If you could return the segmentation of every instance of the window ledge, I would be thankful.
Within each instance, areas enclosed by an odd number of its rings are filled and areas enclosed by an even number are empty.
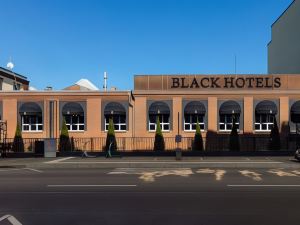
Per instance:
[[[22,131],[22,133],[43,133],[43,130],[39,131]]]
[[[71,130],[73,131],[68,130],[69,133],[83,133],[87,131],[84,130],[75,131]]]

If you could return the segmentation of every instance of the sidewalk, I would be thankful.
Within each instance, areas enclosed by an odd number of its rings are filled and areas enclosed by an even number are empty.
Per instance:
[[[175,157],[133,157],[111,158],[100,157],[92,158],[70,157],[59,157],[55,158],[0,158],[0,168],[34,168],[38,169],[49,168],[62,168],[60,169],[85,168],[209,168],[207,167],[216,168],[291,168],[300,169],[300,162],[295,161],[292,157],[183,157],[182,160],[176,160]]]

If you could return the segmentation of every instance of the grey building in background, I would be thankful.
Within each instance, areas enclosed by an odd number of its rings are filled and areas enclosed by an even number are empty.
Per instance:
[[[272,39],[268,45],[268,74],[300,74],[300,0],[294,0],[286,10],[282,14],[272,25]]]

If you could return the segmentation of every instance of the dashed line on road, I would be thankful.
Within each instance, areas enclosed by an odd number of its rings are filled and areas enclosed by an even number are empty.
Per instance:
[[[67,160],[75,158],[76,157],[67,157],[59,159],[58,159],[45,162],[44,163],[48,164],[52,164],[55,163],[53,164],[57,163]]]
[[[28,170],[40,173],[43,173],[43,171],[37,169],[29,168],[24,168],[24,170]]]
[[[58,185],[47,185],[48,188],[57,187],[135,187],[138,185],[132,184],[74,184],[70,185],[60,184]]]
[[[296,184],[277,184],[261,185],[238,185],[240,184],[234,185],[230,184],[226,186],[229,187],[300,187],[300,185]]]

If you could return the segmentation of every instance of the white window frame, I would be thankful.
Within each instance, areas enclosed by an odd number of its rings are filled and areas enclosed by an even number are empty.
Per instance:
[[[34,119],[35,117],[35,121],[38,121],[38,117],[41,117],[42,118],[42,122],[43,122],[43,120],[42,115],[21,115],[21,120],[22,126],[21,124],[22,130],[22,132],[36,132],[43,131],[43,123],[33,123],[31,122],[33,117]],[[29,117],[29,123],[24,123],[24,117]],[[25,126],[28,126],[29,129],[27,130],[24,129]],[[37,129],[32,129],[33,127],[34,125],[36,128]],[[42,129],[39,129],[39,126],[42,126]]]
[[[71,118],[70,121],[70,123],[65,122],[68,128],[69,126],[68,131],[84,131],[85,129],[85,125],[84,121],[83,123],[79,123],[79,116],[76,115],[69,114],[65,114],[64,116],[63,114],[65,121],[67,121],[65,117],[68,116]],[[73,120],[75,117],[76,116],[76,117],[78,120],[73,122]],[[73,129],[73,125],[74,126],[78,127],[75,129]],[[80,126],[83,126],[83,129],[80,129]],[[83,121],[85,120],[84,115],[83,117]]]
[[[156,116],[161,116],[162,118],[162,120],[160,122],[161,130],[164,132],[170,131],[170,114],[159,114],[154,116],[158,117]],[[156,131],[157,127],[156,126],[156,122],[154,123],[150,122],[150,116],[149,114],[149,119],[148,130],[151,131]],[[164,129],[164,125],[168,125],[169,129]],[[166,123],[164,118],[167,117],[168,119],[168,123],[167,121]],[[154,125],[154,129],[150,129],[152,125],[153,127]],[[153,116],[152,114],[151,116]]]
[[[270,128],[270,126],[274,127],[275,115],[271,114],[256,114],[255,117],[255,132],[271,132],[272,128]],[[266,122],[261,122],[262,121],[262,117],[263,115],[267,116]],[[259,116],[259,120],[260,122],[256,122],[257,116]],[[261,128],[263,127],[261,126],[266,125],[266,129]],[[256,125],[259,125],[259,129],[256,129]],[[273,118],[273,122],[271,122],[271,117]]]
[[[219,131],[224,132],[229,132],[233,129],[229,129],[227,128],[230,124],[232,128],[233,125],[233,115],[229,114],[224,114],[222,115],[218,115],[220,116],[219,121]],[[238,119],[235,124],[238,126],[237,129],[238,133],[240,130],[239,131],[240,123],[240,115],[238,115]],[[221,116],[225,116],[225,122],[221,122]],[[221,125],[224,125],[224,129],[221,129]],[[232,117],[231,119],[231,123],[229,117]],[[235,116],[237,116],[236,114]]]
[[[199,122],[198,120],[199,126],[200,124],[200,129],[201,131],[205,131],[205,125],[204,118],[205,120],[205,115],[189,114],[185,114],[184,117],[184,131],[196,131],[196,129],[192,129],[193,125],[196,125],[197,123],[197,122],[193,123],[191,122],[192,120],[192,116],[195,116],[199,118],[199,117],[203,117],[203,122]],[[186,116],[189,116],[189,120],[188,123],[185,119]],[[186,129],[186,125],[189,126],[189,129]],[[201,126],[203,126],[203,129],[201,129]]]
[[[115,131],[127,131],[126,114],[125,117],[125,123],[121,123],[121,117],[122,115],[115,114],[111,116],[114,117],[118,117],[118,123],[114,123],[114,127]],[[108,131],[107,126],[108,128],[109,123],[109,119],[108,117],[110,116],[105,116],[105,131]],[[125,124],[125,129],[120,128],[123,126],[124,126]],[[116,128],[117,126],[117,130]]]

